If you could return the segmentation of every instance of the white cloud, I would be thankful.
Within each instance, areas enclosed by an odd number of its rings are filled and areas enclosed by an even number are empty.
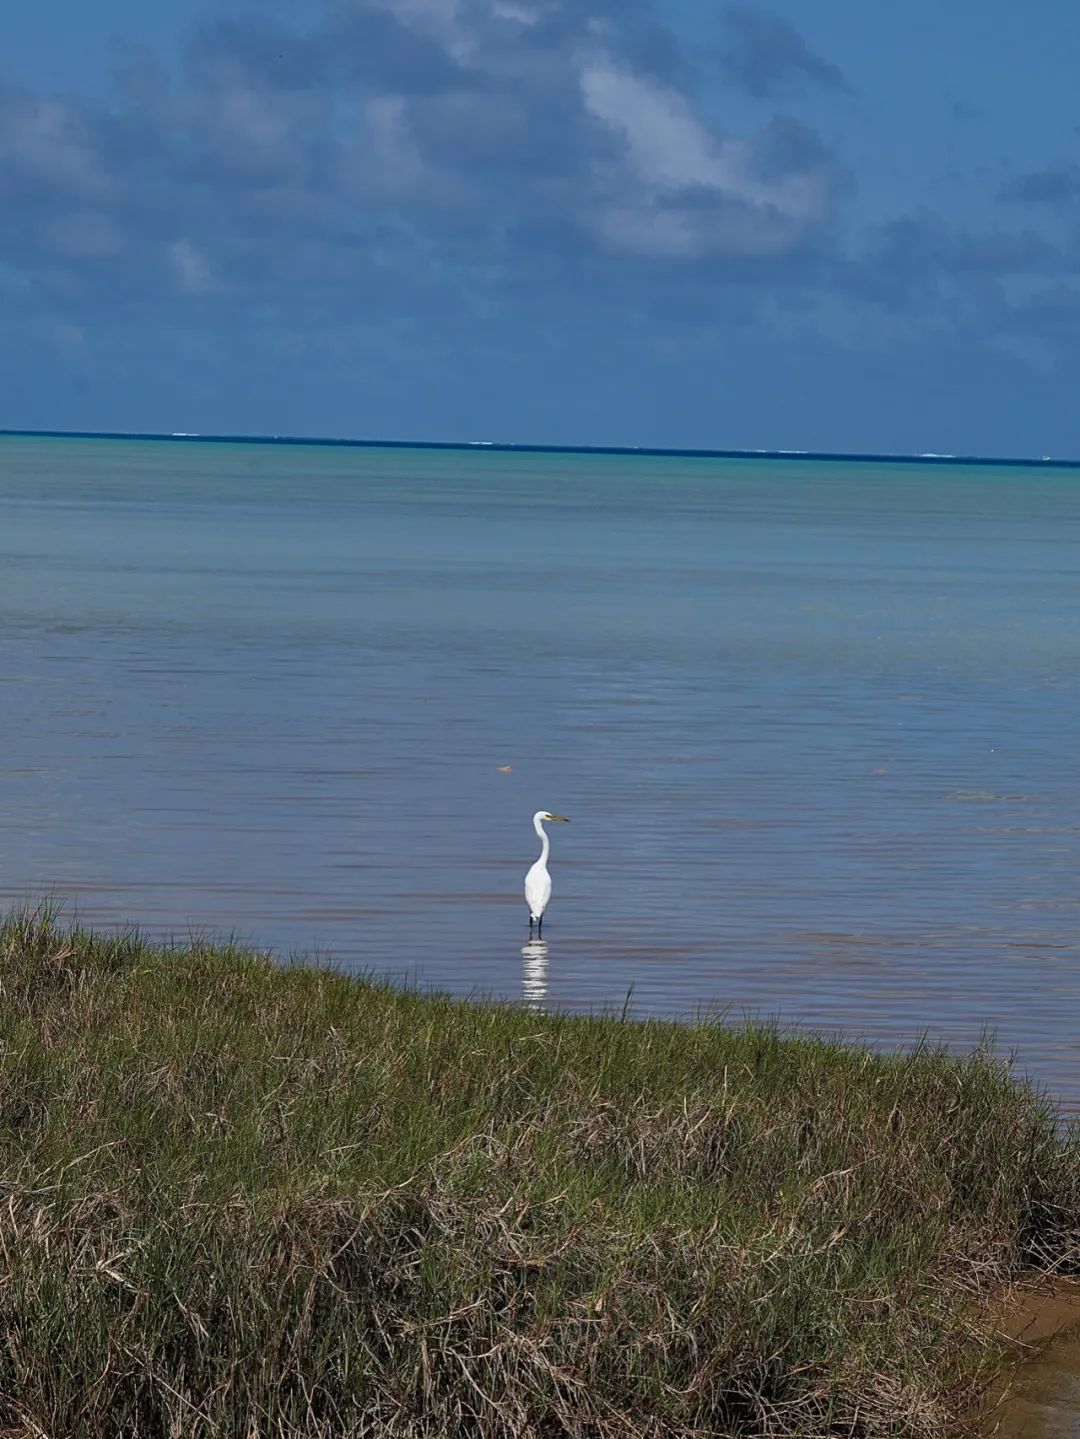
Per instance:
[[[694,115],[685,99],[674,90],[606,63],[587,65],[581,75],[582,92],[587,110],[624,140],[630,166],[642,184],[660,194],[698,188],[750,205],[774,209],[781,215],[801,222],[819,215],[823,198],[820,180],[812,174],[792,174],[770,182],[753,177],[753,146],[745,140],[717,139]]]
[[[417,32],[437,41],[456,59],[465,60],[472,49],[473,43],[462,21],[460,0],[370,0],[376,7],[388,11],[403,24]]]
[[[537,24],[540,18],[539,14],[535,10],[518,3],[514,0],[492,0],[492,12],[496,18],[513,21],[523,25],[530,26]]]
[[[56,349],[70,358],[80,356],[85,352],[87,341],[87,333],[84,326],[65,322],[57,322],[49,327],[48,337]]]
[[[209,264],[203,253],[187,239],[180,239],[166,245],[166,256],[178,288],[184,293],[190,295],[199,295],[216,288]]]
[[[344,169],[358,195],[389,197],[419,195],[433,196],[439,184],[439,176],[430,169],[417,146],[409,127],[409,106],[402,96],[385,95],[371,98],[362,107],[363,130],[360,141],[347,152]]]
[[[664,258],[690,258],[700,255],[705,247],[699,230],[686,215],[673,208],[661,208],[645,202],[638,204],[612,204],[600,207],[593,212],[589,224],[595,235],[612,249],[634,254]]]
[[[47,98],[12,101],[0,111],[0,162],[11,164],[24,173],[79,195],[98,197],[108,193],[112,186],[97,157],[83,121],[77,110],[63,101]]]
[[[723,159],[717,155],[709,133],[692,114],[684,99],[674,91],[604,63],[588,64],[581,73],[581,88],[587,111],[624,140],[631,165],[644,182],[663,190],[695,185],[723,187],[730,182]]]
[[[686,99],[673,88],[622,69],[604,56],[584,64],[579,78],[585,109],[622,144],[622,159],[597,175],[597,191],[586,207],[586,224],[609,248],[658,257],[698,257],[710,253],[772,254],[783,250],[826,213],[830,178],[820,164],[767,179],[756,173],[756,148],[749,140],[717,137],[695,115]]]

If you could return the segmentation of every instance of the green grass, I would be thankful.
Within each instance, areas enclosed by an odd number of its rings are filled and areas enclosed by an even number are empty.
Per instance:
[[[928,1049],[892,1056],[761,1028],[558,1017],[410,993],[312,968],[283,968],[234,948],[162,948],[60,927],[47,917],[17,914],[0,925],[0,1433],[24,1436],[467,1436],[472,1439],[721,1435],[935,1435],[950,1432],[992,1357],[969,1320],[974,1302],[1023,1269],[1076,1264],[1080,1153],[1046,1104],[986,1053],[958,1059]]]

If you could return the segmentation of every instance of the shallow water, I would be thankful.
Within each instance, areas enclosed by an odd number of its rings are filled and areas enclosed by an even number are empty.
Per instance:
[[[1075,1332],[1052,1342],[1041,1354],[1025,1363],[1018,1372],[1014,1387],[996,1414],[992,1431],[998,1439],[1080,1439],[1080,1336]]]
[[[156,934],[232,930],[284,953],[315,950],[348,965],[550,1006],[614,1005],[675,1016],[718,1005],[893,1042],[929,1032],[968,1045],[988,1027],[1073,1108],[1080,1104],[1080,723],[1080,474],[1031,469],[7,439],[0,449],[0,902],[53,892],[95,924],[132,920]],[[554,894],[542,947],[529,950],[520,879],[536,853],[529,817],[542,806],[573,818],[552,832]]]

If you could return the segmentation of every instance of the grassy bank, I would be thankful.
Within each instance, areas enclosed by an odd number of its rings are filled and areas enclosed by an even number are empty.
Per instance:
[[[929,1051],[897,1058],[759,1029],[561,1018],[421,996],[207,946],[165,952],[16,916],[0,930],[0,1432],[13,1435],[251,1435],[604,1436],[940,1434],[968,1402],[982,1352],[965,1319],[975,1298],[1022,1268],[1073,1262],[1080,1200],[1080,1157],[1043,1104],[984,1055],[960,1060]]]

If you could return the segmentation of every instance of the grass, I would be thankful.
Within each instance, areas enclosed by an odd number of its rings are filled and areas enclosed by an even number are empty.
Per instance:
[[[60,927],[48,916],[19,913],[0,924],[0,1434],[24,1436],[467,1436],[471,1439],[947,1434],[994,1358],[971,1322],[972,1303],[1024,1269],[1076,1267],[1080,1149],[1057,1129],[1051,1108],[986,1052],[959,1059],[927,1048],[893,1056],[763,1028],[553,1016],[422,995],[210,945],[172,949]]]

